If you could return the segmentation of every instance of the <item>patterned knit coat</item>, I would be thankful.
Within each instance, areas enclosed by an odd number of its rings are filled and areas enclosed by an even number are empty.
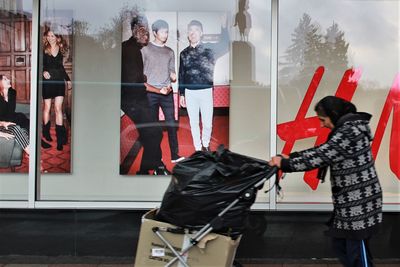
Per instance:
[[[338,121],[335,127],[331,133],[327,142],[319,146],[313,148],[290,154],[289,159],[282,159],[281,168],[284,172],[290,172],[305,171],[317,168],[330,167],[332,199],[334,208],[332,220],[328,234],[333,237],[353,239],[367,239],[375,232],[382,221],[382,190],[376,172],[370,146],[372,139],[371,131],[368,124],[372,115],[365,113],[344,114]]]

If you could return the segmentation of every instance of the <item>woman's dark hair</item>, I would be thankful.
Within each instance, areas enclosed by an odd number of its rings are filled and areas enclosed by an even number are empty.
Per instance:
[[[352,103],[341,98],[333,96],[327,96],[323,98],[316,104],[316,105],[314,109],[316,113],[320,116],[327,117],[329,117],[333,124],[334,125],[336,125],[337,121],[343,116],[349,113],[356,113],[357,111],[356,106]]]

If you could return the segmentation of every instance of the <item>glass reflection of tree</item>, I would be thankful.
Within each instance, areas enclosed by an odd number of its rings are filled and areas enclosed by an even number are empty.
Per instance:
[[[90,31],[91,26],[88,22],[81,20],[74,20],[73,23],[74,37],[76,40],[76,50],[74,56],[78,62],[98,62],[100,56],[105,65],[111,62],[117,62],[121,56],[118,48],[122,41],[121,31],[123,22],[128,18],[132,12],[137,12],[138,8],[136,6],[132,7],[127,5],[121,8],[118,14],[117,14],[108,21],[94,33]],[[101,82],[109,82],[110,76],[110,70],[106,67],[101,68],[85,68],[85,80]],[[119,80],[119,75],[115,75],[115,79]]]
[[[121,56],[122,30],[124,22],[129,22],[133,14],[137,14],[139,9],[136,7],[123,6],[117,14],[104,24],[98,31],[94,33],[90,31],[92,25],[85,21],[74,20],[73,29],[74,27],[74,37],[76,45],[74,56],[76,65],[80,67],[80,71],[76,73],[77,80],[83,82],[90,81],[85,86],[92,87],[106,86],[111,90],[120,84],[121,74],[118,68],[110,68],[110,66],[116,66],[120,64]],[[129,170],[136,156],[128,157],[121,163],[121,167],[125,170]],[[136,147],[128,153],[137,154]],[[89,64],[91,63],[96,64],[95,66]],[[138,148],[140,150],[140,143]]]
[[[89,27],[89,23],[84,21],[74,20],[73,24],[74,34],[75,36],[80,37],[84,36],[88,34]]]
[[[344,32],[339,30],[339,27],[337,23],[333,23],[327,30],[325,37],[325,46],[326,56],[324,64],[325,65],[332,68],[335,71],[339,71],[343,72],[344,70],[348,68],[348,62],[347,53],[349,45],[344,38]]]
[[[304,13],[292,35],[292,44],[286,49],[286,53],[281,63],[284,67],[280,71],[280,78],[283,83],[296,83],[307,80],[319,66],[324,66],[326,71],[324,78],[324,82],[329,84],[335,80],[340,79],[345,71],[348,67],[348,49],[349,45],[344,38],[344,32],[339,29],[339,25],[334,22],[323,34],[321,28],[317,23],[313,23],[311,17]]]
[[[111,18],[111,21],[107,24],[105,26],[101,27],[98,36],[98,41],[102,44],[105,49],[111,48],[115,48],[116,46],[121,44],[122,40],[121,30],[123,27],[124,22],[130,23],[131,18],[142,12],[137,5],[131,6],[126,4],[122,7],[117,15]],[[129,36],[130,38],[131,34],[130,32]]]

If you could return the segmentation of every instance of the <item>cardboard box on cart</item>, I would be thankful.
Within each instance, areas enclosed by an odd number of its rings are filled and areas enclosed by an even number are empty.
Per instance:
[[[213,233],[209,233],[197,246],[192,247],[183,257],[187,257],[187,264],[191,267],[231,267],[240,241],[240,237],[233,241],[230,237]],[[157,210],[156,208],[147,213],[142,217],[142,221],[138,245],[135,260],[135,267],[150,267],[165,266],[171,259],[175,257],[173,253],[152,230],[153,227],[176,227],[174,225],[154,220]],[[173,247],[175,250],[179,251],[189,243],[190,236],[186,234],[177,234],[166,232],[160,232]],[[173,264],[174,267],[181,266],[178,261]]]

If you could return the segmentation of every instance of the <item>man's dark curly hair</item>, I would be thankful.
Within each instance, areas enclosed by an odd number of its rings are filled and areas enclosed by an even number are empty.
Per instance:
[[[133,16],[131,20],[131,29],[133,29],[137,26],[142,26],[140,25],[147,26],[148,23],[146,17],[145,17],[141,15],[137,14],[138,15]]]

